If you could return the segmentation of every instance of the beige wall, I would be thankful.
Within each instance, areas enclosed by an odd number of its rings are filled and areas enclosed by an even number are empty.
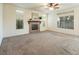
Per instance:
[[[79,35],[79,8],[78,7],[76,8],[72,8],[64,10],[54,11],[49,13],[48,15],[48,19],[47,21],[46,19],[46,24],[47,22],[48,20],[48,26],[47,25],[47,23],[45,28],[43,28],[42,25],[40,30],[43,31],[47,29],[47,27],[48,27],[48,31],[49,30],[51,30],[64,33],[71,34]],[[16,9],[17,9],[15,5],[11,4],[4,4],[3,7],[4,11],[3,9],[4,12],[3,17],[3,36],[6,37],[19,35],[29,33],[29,29],[28,22],[27,23],[28,19],[30,19],[32,15],[32,12],[36,12],[36,11],[20,8],[22,10],[23,9],[24,11],[24,29],[18,30],[16,30]],[[68,11],[72,11],[73,9],[74,13],[71,14],[74,14],[74,30],[68,29],[57,28],[57,23],[58,17],[57,13],[67,12]],[[41,12],[39,12],[37,13],[40,13],[41,16]],[[65,14],[64,13],[64,15],[65,15]]]
[[[16,9],[14,5],[10,4],[4,4],[3,7],[4,8],[3,13],[4,11],[3,18],[3,25],[4,23],[3,28],[4,26],[3,30],[4,32],[3,33],[4,37],[11,36],[16,34],[16,26],[15,28],[16,24]]]
[[[19,7],[14,6],[16,5],[10,4],[5,4],[3,5],[4,11],[3,9],[4,13],[3,18],[4,18],[3,23],[4,24],[3,27],[3,36],[6,37],[14,36],[18,35],[25,34],[29,33],[29,25],[27,21],[31,18],[32,14],[32,12],[37,12],[41,14],[41,12],[36,11],[28,9],[21,8]],[[17,30],[16,27],[16,9],[24,11],[24,15],[23,19],[24,21],[24,29]],[[41,26],[40,30],[43,31],[47,28],[45,27],[43,27]],[[47,21],[46,19],[45,23]]]
[[[0,46],[3,38],[3,4],[0,4]]]
[[[7,37],[19,35],[29,33],[29,30],[27,21],[31,16],[31,12],[29,10],[25,10],[24,8],[24,18],[23,16],[24,20],[23,18],[24,22],[24,29],[17,30],[16,27],[16,8],[17,10],[16,6],[15,6],[12,4],[4,4],[4,15],[3,19],[4,17],[3,24],[4,22],[3,28],[4,26],[3,30],[4,32],[3,33],[4,37]],[[21,8],[20,7],[20,9],[21,9]]]
[[[55,31],[63,33],[71,34],[75,35],[79,35],[79,8],[78,7],[76,8],[71,8],[63,10],[55,11],[51,13],[49,13],[48,20],[48,26],[49,30]],[[58,28],[57,26],[57,22],[59,14],[58,16],[57,13],[68,12],[70,11],[74,11],[74,12],[66,14],[60,15],[61,16],[72,14],[74,15],[74,29],[66,29]]]
[[[64,10],[54,11],[49,13],[48,15],[48,19],[47,21],[46,19],[46,24],[48,20],[48,31],[49,30],[51,30],[64,33],[71,34],[79,35],[79,8],[78,7],[76,8],[72,8]],[[32,12],[36,12],[36,11],[25,9],[21,8],[19,9],[24,11],[24,29],[18,30],[16,30],[16,9],[17,9],[15,5],[11,4],[3,4],[3,10],[4,8],[3,12],[4,10],[3,17],[3,36],[6,37],[14,36],[24,34],[29,33],[29,29],[28,22],[27,23],[28,19],[30,19],[32,15]],[[57,28],[57,22],[59,14],[58,16],[57,13],[67,12],[68,11],[72,11],[72,10],[75,12],[70,14],[74,14],[74,30],[68,29]],[[47,23],[45,28],[43,28],[42,25],[40,30],[43,31],[47,29]],[[40,15],[43,13],[39,12],[37,13],[40,13]],[[66,15],[65,13],[64,15]]]

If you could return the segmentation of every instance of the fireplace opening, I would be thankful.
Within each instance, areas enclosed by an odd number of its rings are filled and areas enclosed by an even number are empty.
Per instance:
[[[38,30],[38,24],[32,24],[32,30]]]

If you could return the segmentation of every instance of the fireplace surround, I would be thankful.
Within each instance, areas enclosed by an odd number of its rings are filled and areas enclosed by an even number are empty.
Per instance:
[[[28,21],[29,27],[29,32],[31,33],[36,32],[40,32],[40,25],[41,21],[37,21],[31,20],[32,21]]]

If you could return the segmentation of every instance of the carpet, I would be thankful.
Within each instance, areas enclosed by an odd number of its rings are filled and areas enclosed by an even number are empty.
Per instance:
[[[78,55],[79,53],[79,37],[77,36],[70,35],[66,34],[58,33],[59,32],[45,31],[47,32],[43,32],[33,33],[27,34],[16,36],[3,39],[2,44],[0,48],[0,55]]]

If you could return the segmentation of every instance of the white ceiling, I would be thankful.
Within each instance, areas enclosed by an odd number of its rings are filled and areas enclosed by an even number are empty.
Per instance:
[[[38,7],[42,5],[42,3],[16,3],[14,4],[18,7],[27,8],[34,8]]]
[[[44,4],[46,3],[16,3],[14,4],[18,7],[27,8],[32,8],[33,9],[42,11],[46,12],[50,11],[46,8],[44,8]],[[58,10],[69,8],[79,6],[79,3],[62,3],[61,2],[60,7]]]

